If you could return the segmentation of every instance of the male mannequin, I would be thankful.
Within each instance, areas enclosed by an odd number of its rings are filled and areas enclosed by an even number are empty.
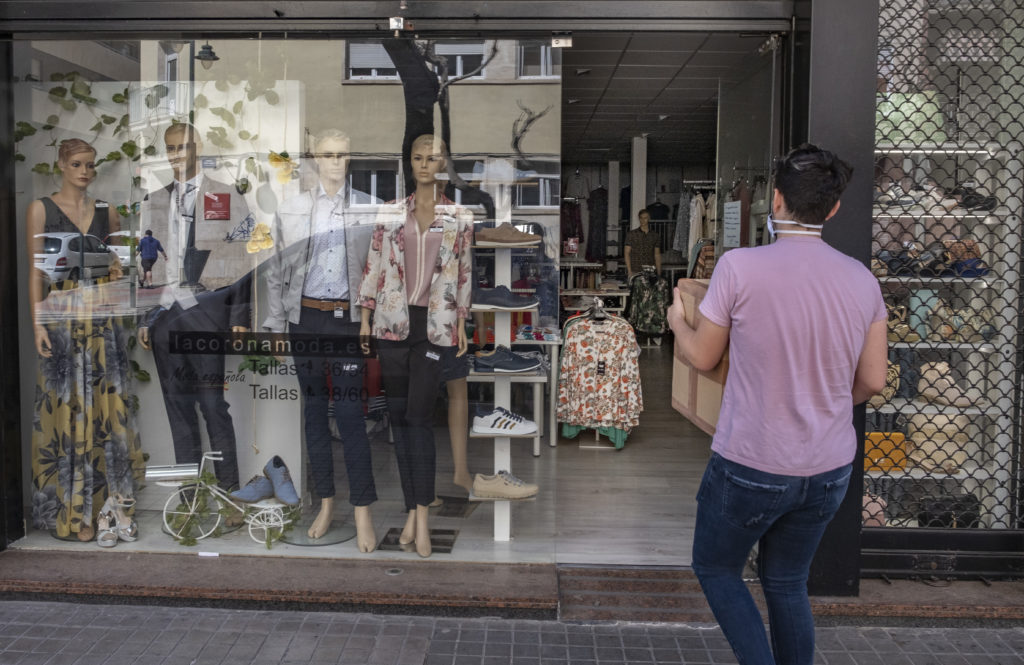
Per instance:
[[[272,230],[276,250],[266,275],[269,314],[262,326],[267,330],[302,335],[326,336],[356,339],[359,333],[360,308],[350,301],[358,292],[374,226],[357,224],[348,206],[347,169],[351,141],[339,130],[326,130],[316,140],[313,153],[319,176],[316,187],[282,203]],[[305,440],[315,491],[321,500],[319,512],[307,534],[318,539],[328,532],[332,518],[335,494],[332,443],[327,417],[328,405],[333,401],[335,418],[341,435],[356,525],[358,550],[371,553],[377,546],[369,505],[377,500],[372,472],[370,446],[366,431],[360,392],[363,378],[364,358],[358,357],[295,358],[304,415]]]
[[[228,330],[242,332],[249,330],[253,258],[245,249],[255,222],[242,196],[231,186],[200,173],[198,157],[203,149],[197,131],[190,124],[174,123],[165,132],[164,137],[173,177],[171,184],[149,193],[141,206],[142,226],[166,241],[167,261],[153,265],[153,282],[167,284],[160,294],[160,306],[149,312],[139,329],[140,346],[153,349],[178,463],[199,463],[202,452],[196,404],[202,412],[212,450],[222,452],[223,459],[214,465],[221,485],[227,489],[239,485],[234,426],[224,395],[225,356],[170,353],[171,334],[179,332],[218,333]]]

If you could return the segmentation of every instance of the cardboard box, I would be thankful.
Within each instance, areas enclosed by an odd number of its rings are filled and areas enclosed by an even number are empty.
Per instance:
[[[892,470],[901,470],[905,468],[907,460],[907,449],[905,435],[900,432],[867,432],[864,448],[865,456],[864,468],[867,473],[871,471],[880,472]]]
[[[672,388],[672,406],[695,425],[709,434],[714,434],[720,412],[729,363],[728,347],[717,367],[707,371],[698,370],[680,356],[678,352],[674,353]],[[702,316],[697,308],[707,293],[709,279],[684,279],[677,281],[683,303],[687,323],[695,326]]]

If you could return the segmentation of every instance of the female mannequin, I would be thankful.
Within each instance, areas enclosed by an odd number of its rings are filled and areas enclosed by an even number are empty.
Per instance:
[[[391,211],[396,213],[395,221],[376,225],[360,290],[361,319],[360,336],[375,336],[395,439],[395,449],[408,517],[401,539],[402,544],[414,543],[419,556],[430,556],[429,504],[435,500],[435,452],[432,428],[434,411],[447,347],[457,347],[460,357],[468,348],[464,326],[471,302],[471,271],[472,213],[457,207],[442,195],[444,181],[437,181],[437,174],[445,171],[444,142],[428,134],[413,140],[410,162],[416,185],[415,192]],[[375,310],[372,328],[370,322],[370,310]]]
[[[29,292],[36,348],[41,360],[35,404],[38,420],[32,436],[33,524],[38,528],[51,530],[57,538],[89,541],[95,536],[94,518],[107,496],[117,493],[130,498],[145,469],[129,403],[132,372],[127,355],[128,334],[117,319],[93,311],[92,302],[78,286],[89,275],[72,251],[67,279],[54,283],[46,299],[38,270],[29,277]],[[96,176],[95,149],[80,139],[63,140],[57,155],[63,181],[57,194],[31,202],[26,213],[29,256],[41,250],[37,234],[71,232],[104,238],[119,228],[119,218],[113,206],[89,197],[86,189]],[[95,281],[101,283],[121,278],[120,260],[111,252],[109,276]]]

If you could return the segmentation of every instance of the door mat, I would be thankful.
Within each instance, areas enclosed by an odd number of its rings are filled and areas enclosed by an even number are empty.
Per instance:
[[[432,551],[436,554],[450,554],[457,538],[459,531],[450,529],[430,529]],[[404,545],[398,542],[403,528],[390,528],[376,548],[385,551],[396,551],[415,552],[415,543]]]
[[[437,497],[443,501],[442,505],[431,511],[436,517],[459,518],[463,519],[469,517],[474,511],[478,505],[478,502],[470,502],[467,497],[460,497],[441,495]]]

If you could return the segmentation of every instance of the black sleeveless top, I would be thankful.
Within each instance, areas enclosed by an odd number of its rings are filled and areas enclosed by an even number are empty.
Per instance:
[[[50,197],[41,198],[45,211],[44,232],[76,232],[81,233],[80,229],[76,226]],[[87,232],[97,237],[104,242],[109,232],[109,206],[97,199],[94,204],[93,216]]]

